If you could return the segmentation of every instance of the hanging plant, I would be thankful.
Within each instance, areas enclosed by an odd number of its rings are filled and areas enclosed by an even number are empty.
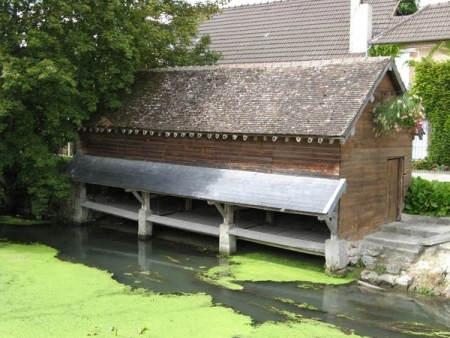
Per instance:
[[[399,131],[403,129],[406,129],[414,135],[418,135],[421,140],[425,133],[423,129],[423,122],[425,116],[421,98],[416,95],[403,94],[403,96],[382,102],[379,106],[374,109],[374,131],[377,137],[381,136],[387,132],[392,130]]]

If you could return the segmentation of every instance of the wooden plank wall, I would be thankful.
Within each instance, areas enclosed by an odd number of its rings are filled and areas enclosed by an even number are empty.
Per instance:
[[[340,202],[339,229],[339,237],[349,240],[362,239],[365,235],[377,230],[379,226],[387,222],[388,212],[387,198],[388,186],[388,158],[404,158],[403,183],[403,193],[405,194],[411,178],[412,135],[406,132],[393,132],[383,137],[375,137],[373,130],[373,110],[377,102],[381,101],[387,94],[396,91],[388,73],[384,78],[375,93],[375,102],[368,105],[356,126],[354,136],[349,138],[347,142],[342,146],[342,160],[340,168],[340,178],[347,178],[347,189]]]
[[[256,142],[251,136],[247,141],[240,140],[207,138],[173,137],[126,134],[112,132],[108,133],[80,132],[81,150],[86,155],[105,156],[128,159],[160,162],[187,165],[206,166],[215,168],[232,169],[279,173],[297,175],[309,175],[329,177],[339,177],[340,146],[338,142],[331,144],[326,140],[320,144],[316,140],[308,144],[306,140],[298,142],[291,138],[287,143],[283,137],[274,142],[269,138],[264,142],[260,136]]]

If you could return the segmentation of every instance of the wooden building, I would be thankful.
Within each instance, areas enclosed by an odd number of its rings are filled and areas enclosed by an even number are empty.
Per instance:
[[[392,60],[388,58],[371,58],[277,64],[176,68],[141,72],[138,76],[133,94],[125,99],[121,108],[112,112],[100,112],[81,129],[78,153],[68,167],[68,173],[79,186],[75,209],[77,222],[85,220],[89,209],[138,220],[139,236],[151,236],[154,223],[219,237],[219,251],[230,253],[236,250],[236,238],[325,256],[329,267],[345,266],[345,240],[360,240],[364,235],[376,231],[380,225],[399,219],[405,192],[410,180],[411,136],[408,132],[396,132],[384,137],[376,137],[373,131],[373,109],[384,99],[403,92],[404,88]],[[86,193],[86,185],[96,185],[124,189],[135,196],[140,203],[133,207],[97,201]],[[178,204],[170,211],[163,211],[159,199],[170,198]]]

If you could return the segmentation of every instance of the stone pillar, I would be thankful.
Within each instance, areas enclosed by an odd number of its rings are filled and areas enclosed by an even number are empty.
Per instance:
[[[82,208],[82,203],[86,201],[86,187],[85,183],[78,183],[76,186],[76,192],[74,204],[74,212],[73,221],[76,223],[83,223],[87,221],[88,217],[88,209],[83,207]]]
[[[334,271],[339,270],[345,268],[349,264],[349,260],[347,255],[346,246],[346,241],[344,240],[329,239],[325,241],[325,249],[326,269],[330,271]]]
[[[219,242],[219,251],[220,253],[228,255],[236,251],[236,237],[231,235],[227,232],[232,229],[235,225],[234,224],[234,206],[229,204],[225,204],[225,209],[224,222],[220,225]]]
[[[152,212],[150,208],[150,192],[142,192],[142,198],[141,209],[139,209],[138,220],[138,238],[143,240],[147,239],[152,236],[153,224],[145,219],[150,216]]]

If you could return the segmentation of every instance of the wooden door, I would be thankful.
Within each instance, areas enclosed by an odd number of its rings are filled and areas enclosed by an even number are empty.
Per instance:
[[[403,158],[394,158],[388,160],[388,194],[387,198],[388,208],[387,222],[394,222],[400,220],[401,213],[403,200]]]

